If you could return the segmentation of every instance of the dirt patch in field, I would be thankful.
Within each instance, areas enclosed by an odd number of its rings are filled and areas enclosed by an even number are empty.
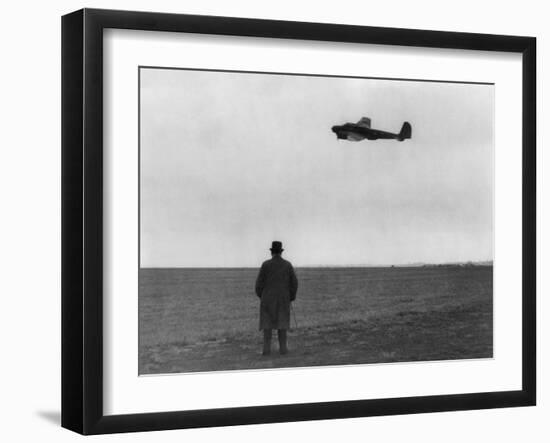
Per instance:
[[[491,358],[493,353],[492,332],[493,327],[492,302],[482,302],[461,306],[454,306],[435,311],[421,310],[403,311],[395,314],[307,327],[300,327],[289,332],[289,354],[282,356],[278,354],[276,334],[274,335],[272,356],[261,357],[262,340],[261,331],[253,331],[209,337],[192,343],[180,342],[158,345],[142,346],[140,354],[140,374],[155,374],[206,371],[317,366],[376,363],[484,358]]]

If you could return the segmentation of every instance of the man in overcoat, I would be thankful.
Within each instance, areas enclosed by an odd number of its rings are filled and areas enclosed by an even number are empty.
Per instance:
[[[260,300],[260,318],[259,327],[263,332],[263,355],[270,355],[271,349],[272,329],[278,329],[279,350],[280,354],[288,353],[287,342],[287,331],[290,325],[290,303],[296,299],[298,283],[293,266],[290,262],[282,258],[283,247],[281,241],[273,241],[270,249],[272,258],[263,263],[256,280],[255,291]]]

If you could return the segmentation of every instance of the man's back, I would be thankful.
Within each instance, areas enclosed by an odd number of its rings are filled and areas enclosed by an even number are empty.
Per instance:
[[[293,289],[297,286],[296,277],[291,263],[280,256],[274,256],[273,258],[264,262],[261,267],[259,279],[260,286],[256,291],[260,298],[264,292],[268,296],[276,296],[283,297],[288,294],[290,300],[296,295],[296,289]]]

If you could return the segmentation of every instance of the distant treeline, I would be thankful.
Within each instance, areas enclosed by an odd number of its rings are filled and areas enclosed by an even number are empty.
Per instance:
[[[423,264],[422,267],[466,267],[487,266],[493,266],[493,262],[492,261],[480,262],[475,262],[467,261],[469,262],[459,263],[454,263],[432,264]]]

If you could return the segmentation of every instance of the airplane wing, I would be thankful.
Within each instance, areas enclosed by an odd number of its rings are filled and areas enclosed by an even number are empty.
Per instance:
[[[362,117],[357,123],[357,125],[363,127],[371,129],[371,119],[366,117]]]

